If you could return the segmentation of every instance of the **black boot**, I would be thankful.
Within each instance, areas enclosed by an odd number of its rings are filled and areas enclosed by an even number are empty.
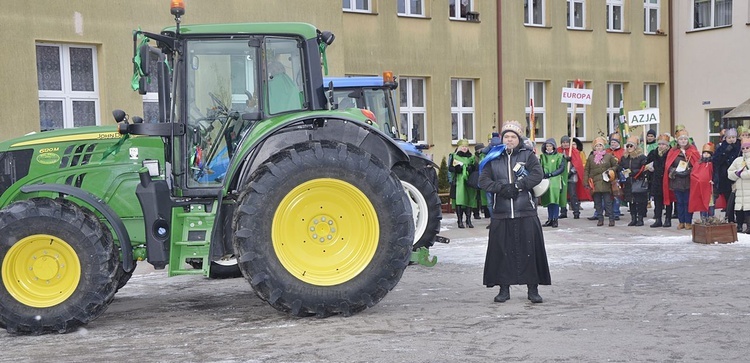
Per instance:
[[[559,219],[563,219],[567,218],[567,208],[561,208],[559,216]]]
[[[461,206],[456,206],[456,212],[458,219],[458,228],[465,228],[463,221],[463,207]]]
[[[472,214],[471,210],[473,209],[468,207],[466,209],[465,207],[466,222],[466,226],[469,228],[474,228],[474,227],[471,220]]]
[[[543,227],[548,227],[552,225],[552,219],[548,219],[543,225]]]
[[[631,217],[631,221],[626,225],[629,226],[636,226],[637,222],[637,217],[636,213],[632,213],[632,212],[630,213]]]
[[[603,226],[604,222],[604,218],[602,217],[600,218],[598,218],[597,226]]]
[[[662,218],[660,214],[656,219],[656,221],[651,225],[650,226],[651,228],[662,227]]]
[[[528,299],[533,303],[542,303],[543,301],[542,297],[539,295],[538,290],[538,285],[536,284],[529,284],[527,285],[528,289]]]
[[[665,207],[665,212],[666,210],[665,217],[664,221],[661,227],[668,228],[672,226],[671,222],[672,216],[672,206],[670,205]]]
[[[484,217],[488,219],[491,218],[489,207],[485,206],[483,208],[482,206]]]
[[[558,219],[553,219],[552,222],[551,227],[554,228],[558,228]]]
[[[474,219],[479,220],[481,219],[480,212],[479,208],[472,208],[473,214]]]
[[[508,300],[509,300],[510,296],[509,289],[509,285],[500,285],[500,289],[499,293],[494,299],[495,302],[503,303],[504,302]]]
[[[637,215],[636,218],[637,218],[636,222],[636,226],[642,226],[644,225],[643,218],[641,215]]]

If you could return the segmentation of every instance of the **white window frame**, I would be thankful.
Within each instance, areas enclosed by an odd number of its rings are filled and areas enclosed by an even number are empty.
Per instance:
[[[660,29],[660,19],[661,15],[660,8],[660,0],[644,0],[644,33],[651,34],[656,34]],[[655,11],[656,15],[656,24],[654,29],[651,29],[649,20],[651,16],[649,16],[652,11]]]
[[[460,6],[454,6],[462,2],[466,2],[466,13],[474,11],[474,0],[449,0],[449,5],[454,5],[453,9],[449,9],[449,19],[454,20],[467,20],[467,17],[465,16],[462,17],[460,13]]]
[[[585,0],[567,0],[567,29],[585,29],[586,25],[586,5]],[[577,4],[580,4],[581,13],[580,14],[581,18],[580,20],[581,24],[576,26],[575,9]]]
[[[545,10],[546,0],[524,0],[524,25],[531,26],[545,26],[546,22],[545,21],[546,17]],[[540,19],[538,23],[534,22],[534,8],[538,8],[540,15]],[[529,6],[529,2],[531,2],[532,6]]]
[[[691,13],[692,19],[692,29],[697,30],[714,28],[728,26],[732,26],[732,0],[692,0],[692,9]],[[709,24],[702,26],[696,26],[697,24],[696,14],[697,10],[696,5],[698,3],[709,3]],[[728,4],[729,10],[728,23],[724,24],[718,24],[718,6],[721,4]]]
[[[660,84],[656,83],[644,83],[643,92],[643,99],[645,103],[646,108],[660,108],[660,100],[659,96],[660,88]],[[648,124],[649,129],[653,129],[659,136],[659,124]],[[653,95],[654,102],[651,101]]]
[[[576,133],[575,137],[581,140],[586,140],[586,104],[577,104],[575,108],[575,112],[578,116],[578,119],[581,123],[581,127],[576,127]],[[572,102],[567,104],[566,129],[565,134],[572,136],[574,135],[570,135],[570,125],[573,115],[573,106]],[[574,88],[574,81],[568,81],[566,87],[570,88]],[[579,135],[578,129],[583,130]],[[586,89],[586,85],[584,81],[584,85],[583,89]]]
[[[39,101],[62,101],[63,105],[63,128],[70,128],[74,127],[73,101],[94,101],[95,113],[95,125],[101,125],[100,114],[100,101],[99,97],[97,51],[96,46],[72,43],[68,44],[54,43],[38,42],[34,45],[52,47],[57,47],[59,51],[61,80],[62,90],[38,90],[38,95]],[[70,48],[84,48],[92,50],[93,91],[73,91],[72,86],[71,71]]]
[[[540,80],[526,80],[525,89],[526,94],[525,97],[525,111],[528,131],[531,132],[530,116],[531,114],[531,104],[530,100],[534,98],[534,107],[533,107],[535,118],[535,125],[539,125],[540,134],[534,134],[535,141],[539,141],[543,142],[546,141],[546,127],[547,123],[546,112],[546,81]],[[537,92],[538,87],[542,87],[541,94],[541,101],[533,97]],[[537,120],[541,119],[541,123]]]
[[[404,12],[398,11],[398,16],[421,17],[426,17],[425,12],[425,0],[419,0],[419,12],[415,12],[411,5],[413,5],[411,0],[398,0],[397,7],[403,6]]]
[[[458,78],[451,78],[451,83],[456,82],[456,94],[451,94],[451,103],[453,100],[457,101],[455,105],[451,104],[451,121],[452,123],[455,115],[456,125],[456,129],[457,138],[452,138],[452,143],[455,144],[462,139],[466,139],[471,143],[475,143],[476,127],[476,111],[475,107],[476,103],[476,83],[474,79]],[[470,106],[463,106],[462,103],[464,90],[463,89],[463,83],[467,81],[471,83],[471,89],[472,97]],[[464,114],[472,114],[471,124],[472,134],[467,136],[463,126],[464,123],[463,118]],[[454,88],[451,84],[451,91],[452,93]]]
[[[418,77],[399,77],[400,88],[406,86],[406,104],[403,104],[399,96],[399,108],[398,113],[400,118],[400,122],[405,124],[407,128],[406,135],[408,141],[412,141],[414,136],[412,132],[414,124],[414,115],[423,115],[423,126],[422,124],[423,135],[420,135],[420,139],[415,142],[419,144],[427,144],[428,135],[427,120],[427,110],[426,103],[427,99],[426,88],[427,79]],[[420,83],[416,81],[421,81],[421,91],[424,104],[421,106],[415,106],[413,103],[413,97],[415,94],[415,88],[420,87],[415,85]]]
[[[342,0],[342,10],[346,12],[367,13],[372,13],[372,0]]]
[[[609,82],[607,84],[607,135],[619,130],[618,123],[621,122],[620,116],[621,108],[623,107],[624,99],[624,91],[625,83]],[[617,93],[621,94],[619,103],[615,101]],[[618,88],[620,92],[617,92]]]
[[[614,32],[624,32],[625,16],[624,0],[606,0],[607,22],[607,31]],[[615,28],[614,18],[614,9],[619,7],[620,11],[620,20],[619,29]]]

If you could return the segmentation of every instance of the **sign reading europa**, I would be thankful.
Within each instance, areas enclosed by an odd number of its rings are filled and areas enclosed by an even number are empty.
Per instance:
[[[562,92],[561,103],[570,103],[577,104],[590,105],[592,101],[592,96],[593,90],[591,89],[564,88],[563,88],[562,87]]]

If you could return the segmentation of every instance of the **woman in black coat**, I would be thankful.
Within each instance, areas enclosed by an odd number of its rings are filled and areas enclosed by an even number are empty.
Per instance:
[[[725,215],[728,222],[735,222],[734,203],[734,199],[732,195],[732,185],[735,183],[729,180],[727,171],[729,167],[736,158],[740,156],[740,145],[737,141],[737,130],[733,128],[725,131],[724,139],[717,147],[712,159],[714,173],[713,180],[717,199],[719,194],[724,196],[726,202]],[[742,230],[742,226],[738,225],[737,231]]]
[[[662,134],[657,137],[657,148],[651,151],[648,155],[646,161],[647,165],[653,163],[649,169],[649,177],[650,193],[654,201],[654,212],[656,221],[650,227],[654,228],[659,227],[671,227],[672,209],[672,204],[664,206],[663,199],[663,179],[665,168],[667,154],[670,148],[670,136],[667,134]],[[662,223],[662,212],[666,207],[666,217]]]

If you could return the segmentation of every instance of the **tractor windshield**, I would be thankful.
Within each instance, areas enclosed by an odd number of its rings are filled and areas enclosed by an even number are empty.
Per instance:
[[[227,39],[196,39],[187,41],[184,60],[186,89],[183,100],[178,99],[177,104],[183,104],[187,111],[188,148],[190,175],[188,186],[205,187],[222,183],[230,160],[242,137],[249,130],[253,120],[247,120],[241,115],[254,113],[266,118],[277,114],[303,109],[305,102],[303,87],[298,80],[303,78],[301,62],[301,49],[296,38],[270,37],[243,37]]]

